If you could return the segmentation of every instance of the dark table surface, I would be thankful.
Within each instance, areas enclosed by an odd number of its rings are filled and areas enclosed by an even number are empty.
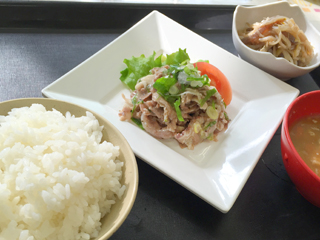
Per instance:
[[[46,2],[0,2],[0,101],[26,97],[42,97],[41,90],[112,41],[148,13],[156,9],[230,52],[237,54],[232,42],[231,31],[233,7],[198,6],[140,5],[102,4],[81,3],[77,4]],[[320,239],[320,209],[307,202],[297,191],[286,173],[282,162],[280,146],[280,125],[260,159],[231,210],[227,214],[222,213],[147,164],[137,158],[140,181],[136,201],[127,219],[110,239],[151,239],[155,240],[166,239],[274,239]],[[312,73],[287,81],[287,83],[299,89],[301,94],[319,89],[317,82],[320,78],[320,70],[316,69]]]

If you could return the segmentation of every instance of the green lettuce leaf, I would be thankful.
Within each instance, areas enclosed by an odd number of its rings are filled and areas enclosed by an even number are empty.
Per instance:
[[[156,52],[153,52],[152,56],[146,57],[143,54],[139,57],[133,57],[129,59],[125,59],[123,62],[127,65],[127,68],[122,71],[121,70],[121,75],[120,80],[126,84],[130,89],[134,90],[136,84],[139,79],[145,76],[150,74],[150,70],[155,67],[161,67],[161,56],[155,59]]]
[[[186,51],[186,49],[183,50],[179,48],[180,49],[176,52],[169,55],[167,55],[167,57],[163,64],[164,65],[178,65],[188,60],[190,60],[189,56]]]
[[[166,55],[166,58],[163,62],[162,59],[163,55],[162,54],[155,59],[155,52],[147,58],[143,54],[139,57],[134,57],[134,56],[129,59],[125,59],[123,62],[127,65],[127,68],[120,72],[121,73],[120,80],[128,86],[132,90],[134,90],[136,84],[139,79],[150,74],[150,70],[156,67],[160,67],[166,65],[178,65],[190,59],[186,52],[186,48],[185,50],[179,49],[178,51],[169,55]]]

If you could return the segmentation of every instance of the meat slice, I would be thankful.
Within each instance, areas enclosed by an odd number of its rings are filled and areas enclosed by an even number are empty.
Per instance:
[[[168,70],[170,66],[168,65],[167,65],[160,67],[156,67],[151,70],[151,71],[154,76],[154,81],[155,81],[160,78],[166,75],[167,75],[167,70]]]
[[[192,119],[187,128],[183,131],[182,132],[175,135],[175,139],[179,142],[181,146],[185,146],[189,149],[191,150],[195,148],[193,147],[203,141],[203,139],[201,135],[201,129],[200,129],[203,124],[205,120],[204,118],[199,116],[199,117]],[[197,125],[201,126],[198,129]]]
[[[153,116],[142,113],[141,118],[141,122],[144,129],[150,134],[156,138],[165,139],[173,138],[174,136],[174,132],[170,131],[165,127],[162,127],[157,120],[157,118]]]
[[[156,92],[152,94],[152,99],[155,103],[156,101],[158,105],[163,108],[163,120],[166,124],[167,125],[167,129],[173,132],[175,132],[175,131],[177,127],[177,121],[178,121],[176,112],[172,106],[162,97]]]
[[[130,99],[128,99],[123,95],[125,94],[122,94],[122,98],[123,98],[125,102],[123,108],[119,111],[118,115],[119,115],[121,121],[123,121],[130,120],[131,118],[131,112],[133,108],[133,104],[132,104]]]

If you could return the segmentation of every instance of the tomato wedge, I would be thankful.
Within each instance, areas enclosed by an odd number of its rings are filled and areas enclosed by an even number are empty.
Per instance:
[[[228,80],[222,72],[217,68],[211,64],[206,62],[198,62],[194,63],[194,66],[196,66],[203,76],[205,73],[210,79],[211,81],[210,86],[215,86],[218,91],[224,100],[225,104],[229,105],[232,99],[232,91],[231,86]]]

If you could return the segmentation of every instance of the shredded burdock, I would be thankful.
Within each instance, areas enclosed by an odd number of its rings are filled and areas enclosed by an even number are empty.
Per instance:
[[[275,16],[273,17],[268,17],[261,21],[248,26],[247,28],[239,32],[239,36],[243,43],[254,50],[271,53],[276,57],[281,57],[298,66],[305,67],[309,65],[314,56],[314,51],[313,47],[302,30],[299,27],[292,18],[288,18],[283,16]]]

